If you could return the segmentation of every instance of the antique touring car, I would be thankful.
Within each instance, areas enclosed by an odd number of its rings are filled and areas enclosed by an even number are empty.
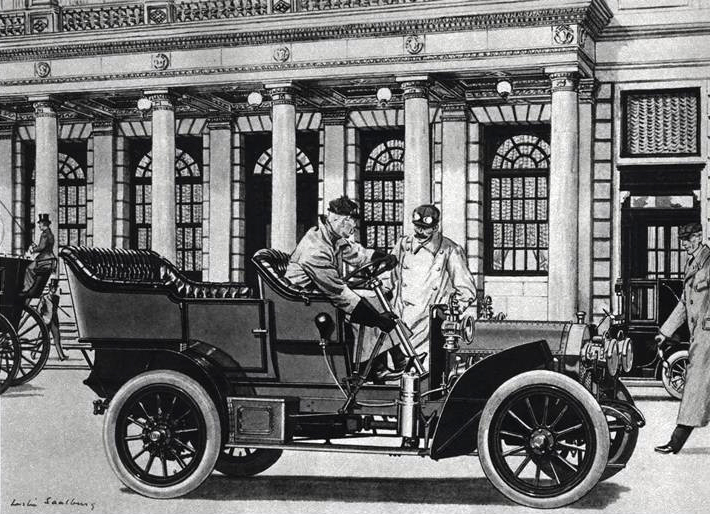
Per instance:
[[[410,357],[409,371],[396,382],[374,383],[366,379],[373,356],[362,356],[362,338],[355,337],[343,314],[317,293],[296,288],[283,277],[289,256],[274,250],[261,250],[252,257],[260,278],[256,293],[242,284],[193,282],[181,275],[172,264],[151,251],[63,248],[80,338],[92,345],[96,356],[86,382],[101,398],[94,403],[95,413],[105,414],[104,445],[111,467],[122,482],[136,492],[156,499],[183,496],[198,487],[214,469],[235,478],[260,473],[275,464],[284,450],[368,453],[443,458],[477,454],[486,474],[495,487],[512,500],[531,507],[554,508],[579,500],[598,482],[620,471],[632,455],[643,419],[617,374],[631,366],[631,354],[584,322],[582,313],[575,322],[477,321],[463,317],[455,299],[432,308],[430,320],[430,362],[427,370],[413,351],[401,326],[395,331]],[[371,288],[387,307],[377,276],[386,270],[386,261],[379,260],[351,273],[353,287]],[[373,355],[386,336],[380,334]]]

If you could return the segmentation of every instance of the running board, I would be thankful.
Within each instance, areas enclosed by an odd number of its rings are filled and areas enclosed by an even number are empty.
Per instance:
[[[272,443],[241,442],[233,444],[231,443],[225,444],[225,447],[276,449],[302,451],[349,453],[382,454],[394,456],[408,455],[426,457],[429,453],[428,449],[393,447],[387,447],[371,445],[359,445],[293,442],[280,444]]]

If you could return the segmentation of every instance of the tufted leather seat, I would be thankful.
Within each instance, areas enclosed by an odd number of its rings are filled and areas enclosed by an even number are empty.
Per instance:
[[[127,288],[134,290],[166,288],[176,296],[182,298],[248,298],[252,296],[251,288],[242,283],[220,283],[192,281],[185,277],[168,261],[153,251],[78,247],[65,247],[59,252],[69,265],[102,288],[111,287]]]
[[[290,256],[284,252],[273,249],[263,249],[256,252],[252,259],[261,278],[280,294],[291,300],[303,300],[322,299],[322,295],[311,289],[306,289],[295,285],[286,278],[285,274],[290,260]]]

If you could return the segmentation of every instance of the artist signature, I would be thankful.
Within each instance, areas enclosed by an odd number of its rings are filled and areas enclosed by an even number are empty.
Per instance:
[[[45,496],[47,497],[35,497],[27,499],[21,499],[11,498],[10,507],[16,507],[35,508],[44,505],[74,507],[81,507],[89,509],[92,511],[95,509],[95,502],[78,499],[74,497]]]

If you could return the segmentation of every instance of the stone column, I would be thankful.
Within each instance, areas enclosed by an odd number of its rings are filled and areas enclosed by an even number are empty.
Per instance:
[[[346,184],[346,139],[345,124],[348,116],[346,111],[337,111],[333,112],[323,112],[322,121],[324,128],[324,169],[322,174],[323,182],[323,211],[327,210],[328,202],[345,194]]]
[[[56,235],[58,222],[58,127],[56,105],[49,97],[38,97],[28,99],[33,102],[35,113],[35,133],[36,153],[35,164],[36,170],[35,193],[35,214],[48,213]],[[31,223],[37,223],[35,218]]]
[[[447,104],[442,106],[442,219],[441,223],[443,234],[466,248],[466,225],[467,221],[466,204],[467,199],[468,135],[468,110],[465,103]]]
[[[14,171],[14,162],[13,142],[14,128],[12,124],[0,124],[0,165],[0,254],[12,254],[14,224],[12,211],[14,207],[13,202],[13,197],[14,181],[13,177]]]
[[[295,99],[296,89],[291,82],[266,85],[272,97],[272,192],[271,235],[270,247],[290,253],[296,246],[297,213],[296,204],[296,136]]]
[[[412,232],[411,216],[413,209],[420,204],[432,203],[432,183],[430,149],[430,136],[428,94],[428,76],[423,76],[398,78],[397,81],[402,83],[405,115],[405,144],[404,167],[404,234]]]
[[[176,217],[175,194],[175,114],[171,96],[166,89],[156,91],[146,91],[145,94],[152,102],[152,191],[151,248],[172,262],[176,263]]]
[[[210,132],[209,145],[210,178],[209,243],[209,281],[223,282],[230,280],[230,253],[232,210],[231,194],[232,186],[231,182],[232,172],[232,122],[229,116],[222,118],[209,120],[208,125]]]
[[[116,150],[115,128],[113,120],[95,120],[92,124],[92,134],[94,142],[94,223],[94,231],[93,238],[94,246],[109,248],[113,246],[114,226],[114,217],[116,194],[116,168],[115,164]]]
[[[551,128],[551,155],[549,185],[549,250],[548,291],[548,316],[550,320],[573,320],[578,307],[577,291],[578,275],[578,195],[579,148],[578,74],[576,70],[554,70],[548,70],[552,85]]]

